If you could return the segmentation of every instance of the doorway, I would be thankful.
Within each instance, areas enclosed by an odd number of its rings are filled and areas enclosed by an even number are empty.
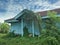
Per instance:
[[[24,36],[28,36],[29,35],[28,28],[26,26],[23,28],[24,34]]]

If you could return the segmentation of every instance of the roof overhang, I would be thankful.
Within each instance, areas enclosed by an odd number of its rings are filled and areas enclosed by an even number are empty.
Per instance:
[[[44,19],[45,18],[49,18],[49,16],[43,16],[42,18]],[[60,17],[60,14],[59,14],[57,15],[56,16],[56,17]]]
[[[10,23],[14,22],[18,22],[18,20],[16,20],[12,18],[12,19],[5,20],[5,22]]]

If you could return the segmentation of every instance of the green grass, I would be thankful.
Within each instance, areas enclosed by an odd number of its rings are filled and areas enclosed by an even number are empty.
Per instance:
[[[40,41],[38,37],[19,37],[21,36],[13,37],[7,37],[7,34],[0,34],[0,45],[40,45]]]

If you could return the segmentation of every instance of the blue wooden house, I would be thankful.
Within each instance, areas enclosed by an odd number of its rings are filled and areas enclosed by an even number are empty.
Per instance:
[[[38,25],[39,24],[35,22],[37,22],[37,20],[32,19],[35,18],[33,15],[32,11],[25,9],[22,11],[13,18],[11,19],[5,20],[6,22],[11,23],[11,27],[10,32],[13,32],[13,30],[15,34],[20,34],[22,37],[24,35],[26,30],[24,30],[24,28],[25,26],[28,30],[28,32],[30,35],[31,33],[34,38],[34,35],[40,35],[40,31]],[[40,12],[36,12],[42,16],[42,19],[49,18],[45,15],[47,15],[47,11],[44,11]],[[56,11],[57,13],[58,18],[60,15],[59,16],[60,12],[60,9],[55,9],[53,10],[49,10],[52,11]]]

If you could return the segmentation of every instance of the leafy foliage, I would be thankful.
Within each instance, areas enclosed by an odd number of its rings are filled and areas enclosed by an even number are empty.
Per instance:
[[[59,18],[60,20],[60,18],[56,16],[57,14],[57,13],[53,11],[51,13],[50,10],[47,14],[48,18],[47,17],[45,21],[43,21],[41,16],[38,14],[34,14],[35,17],[33,18],[32,16],[32,19],[36,20],[39,25],[38,25],[41,32],[41,33],[40,37],[36,37],[32,38],[34,37],[31,37],[27,38],[29,37],[24,37],[16,36],[14,33],[14,32],[9,33],[8,35],[9,36],[5,38],[5,37],[0,34],[1,35],[0,38],[0,45],[60,45],[59,41],[60,43],[60,30],[57,26],[56,23],[59,22],[60,24]],[[45,28],[43,30],[42,26],[42,23],[45,22]],[[3,25],[2,27],[4,27]],[[3,39],[3,37],[4,37],[4,38]],[[7,44],[7,42],[8,42],[8,43]],[[12,44],[12,42],[13,42],[13,43]]]
[[[47,14],[48,17],[45,21],[45,29],[43,30],[42,31],[41,37],[40,37],[42,41],[41,45],[46,45],[44,44],[49,45],[59,45],[60,43],[59,44],[60,41],[60,37],[59,39],[60,35],[60,30],[59,32],[60,28],[59,30],[56,25],[57,21],[57,19],[59,23],[59,18],[58,20],[56,12],[52,11],[54,12],[50,12],[50,10]]]
[[[37,13],[35,13],[34,16],[36,16],[36,20],[38,24],[40,32],[41,34],[42,26],[42,17]]]
[[[1,23],[0,26],[0,33],[7,33],[9,31],[10,27],[7,23]]]

